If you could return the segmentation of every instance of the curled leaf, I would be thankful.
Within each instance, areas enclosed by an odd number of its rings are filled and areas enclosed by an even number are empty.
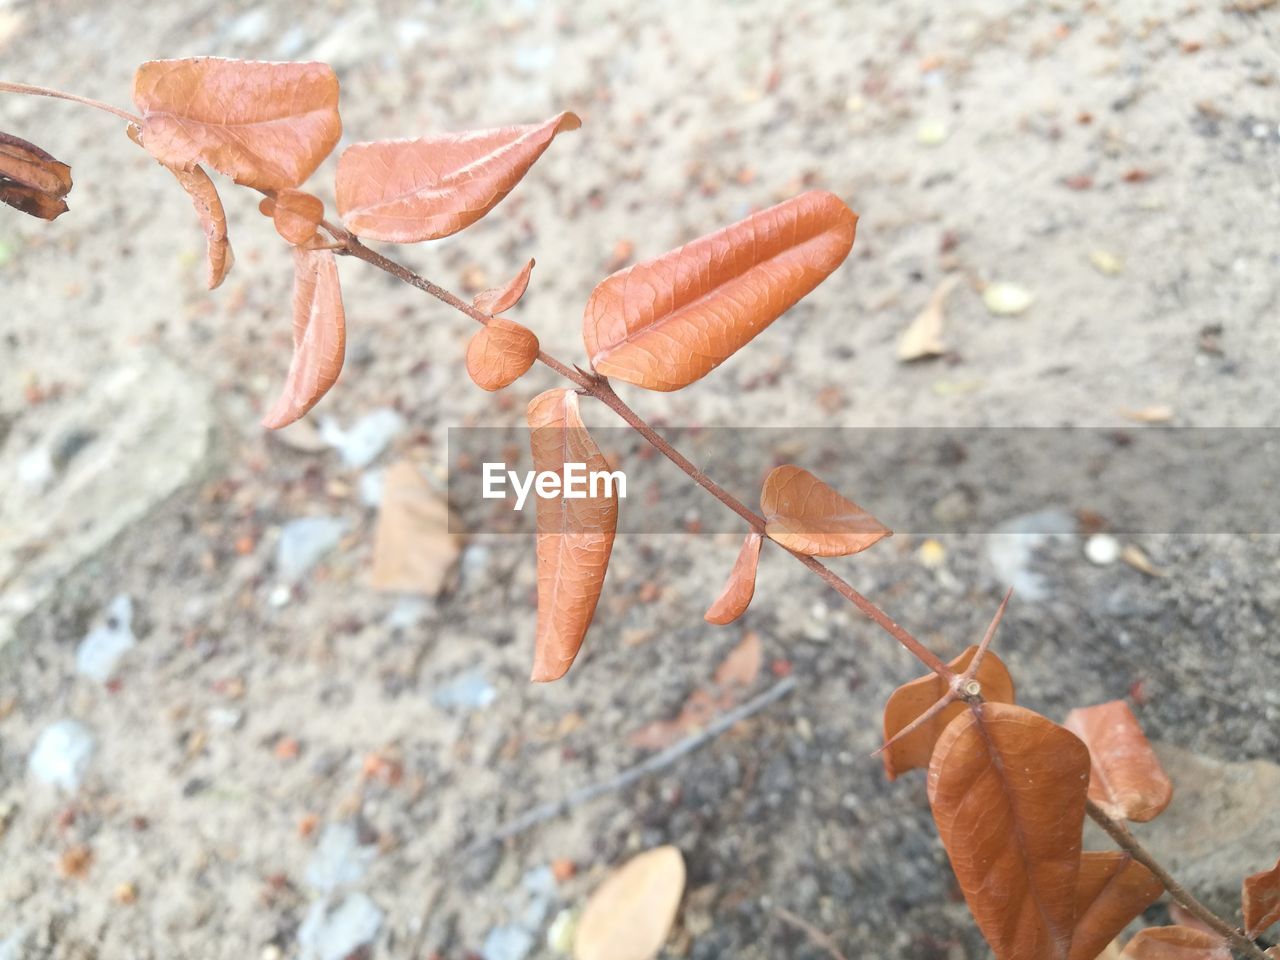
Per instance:
[[[599,373],[652,390],[674,391],[696,381],[729,358],[818,285],[844,261],[854,242],[857,217],[836,195],[823,191],[811,191],[756,213],[739,222],[695,240],[657,258],[631,266],[606,278],[594,289],[584,312],[583,336],[591,364]]]
[[[751,531],[746,536],[734,565],[720,595],[706,612],[704,618],[710,623],[722,625],[730,623],[742,615],[748,607],[753,597],[760,554],[763,538],[758,532]]]
[[[69,209],[64,199],[72,186],[71,169],[40,148],[20,138],[0,132],[0,201],[30,215],[51,221]]]
[[[339,160],[336,186],[338,210],[349,230],[362,238],[405,244],[444,237],[459,231],[482,218],[512,190],[560,132],[578,129],[582,123],[574,113],[564,112],[540,124],[513,126],[420,138],[357,143],[346,149]]]
[[[959,275],[952,274],[945,278],[934,291],[924,309],[916,317],[899,340],[897,356],[900,361],[908,362],[940,355],[946,352],[946,347],[942,339],[944,316],[943,310],[947,299],[959,282]]]
[[[1231,952],[1221,938],[1209,933],[1185,926],[1170,926],[1146,928],[1138,932],[1126,946],[1121,958],[1132,960],[1231,960]]]
[[[686,873],[682,854],[673,846],[662,846],[635,856],[605,880],[590,897],[579,920],[574,938],[573,960],[653,960],[660,952],[672,927],[685,886]]]
[[[952,721],[968,708],[963,701],[957,700],[914,730],[889,745],[882,754],[887,777],[890,781],[908,770],[928,767],[937,740]],[[886,703],[883,721],[885,742],[891,741],[946,694],[948,690],[945,681],[933,672],[896,688]],[[981,695],[989,702],[1011,703],[1015,701],[1014,683],[1008,669],[994,653],[987,651],[975,677],[981,686]],[[967,670],[978,650],[978,645],[972,645],[950,662],[949,667],[956,674]]]
[[[335,383],[341,371],[345,354],[345,318],[335,258],[332,252],[294,247],[293,331],[294,351],[283,392],[262,422],[268,429],[278,429],[296,421],[308,412]]]
[[[264,199],[260,207],[263,213],[271,217],[277,233],[290,244],[297,246],[306,245],[314,238],[320,222],[324,217],[324,204],[319,198],[307,192],[293,189],[283,189],[278,192],[274,200]]]
[[[592,621],[602,588],[617,527],[618,501],[616,485],[599,485],[582,498],[537,496],[537,620],[532,680],[542,682],[560,679],[573,663]],[[565,464],[579,465],[588,473],[610,471],[607,462],[585,428],[579,412],[578,395],[569,389],[550,389],[530,401],[527,412],[534,468],[539,473],[551,472],[565,477]]]
[[[1126,853],[1119,851],[1085,852],[1082,856],[1076,896],[1077,918],[1068,960],[1095,960],[1123,929],[1161,896],[1165,888],[1149,870]]]
[[[516,276],[503,286],[483,291],[473,299],[473,307],[492,316],[496,316],[514,307],[524,295],[528,286],[535,260],[531,258]]]
[[[1242,887],[1242,902],[1246,935],[1251,938],[1255,938],[1280,920],[1280,860],[1272,869],[1253,874],[1245,878]]]
[[[1088,796],[1112,817],[1140,822],[1151,821],[1167,807],[1172,797],[1172,785],[1126,702],[1119,700],[1071,711],[1063,724],[1083,740],[1089,748],[1092,764]]]
[[[537,357],[540,347],[537,336],[525,326],[505,318],[495,317],[476,332],[469,344],[466,354],[467,372],[477,385],[488,391],[495,391],[508,386],[530,369]]]
[[[133,98],[143,116],[140,143],[164,165],[189,171],[196,163],[204,163],[246,185],[266,191],[300,186],[335,146],[341,134],[338,79],[329,65],[314,62],[281,63],[201,57],[147,62],[140,66],[134,78]]]
[[[928,794],[939,833],[970,910],[998,960],[1067,960],[1076,917],[1076,897],[1089,762],[1088,751],[1072,733],[1027,709],[1009,704],[987,703],[970,707],[950,724],[937,743],[929,769]]]
[[[766,536],[793,552],[813,556],[847,556],[866,550],[880,540],[891,535],[891,531],[855,503],[846,499],[811,473],[795,465],[784,465],[774,469],[766,478],[761,492],[761,503],[766,522]]]

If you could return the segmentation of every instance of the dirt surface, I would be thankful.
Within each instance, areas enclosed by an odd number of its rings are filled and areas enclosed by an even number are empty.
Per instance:
[[[920,774],[887,784],[876,758],[879,710],[890,689],[920,672],[908,656],[779,550],[765,555],[754,607],[734,626],[713,629],[700,618],[735,556],[735,534],[623,536],[584,655],[562,683],[530,686],[534,566],[528,538],[473,537],[444,596],[415,604],[370,588],[376,512],[361,499],[379,468],[409,458],[442,490],[449,426],[519,423],[526,399],[556,382],[542,369],[496,397],[473,388],[461,367],[470,323],[355,261],[341,263],[350,335],[345,375],[313,415],[348,426],[377,408],[398,410],[405,424],[368,469],[266,435],[257,423],[289,364],[289,255],[247,193],[225,186],[237,266],[221,290],[203,291],[202,237],[183,193],[107,116],[59,102],[0,96],[0,125],[74,165],[73,211],[52,225],[0,214],[1,609],[21,611],[0,668],[0,958],[299,957],[321,898],[380,916],[368,955],[407,958],[419,933],[445,958],[551,956],[544,931],[629,853],[667,842],[682,849],[690,877],[668,957],[827,957],[774,908],[802,916],[850,957],[983,958],[930,820]],[[516,313],[554,354],[581,363],[581,304],[620,255],[651,256],[811,185],[836,191],[862,215],[854,255],[828,282],[721,369],[680,394],[625,393],[654,422],[684,426],[1124,426],[1134,410],[1179,426],[1274,426],[1280,346],[1280,7],[1264,3],[1009,3],[787,4],[483,3],[158,4],[0,1],[1,78],[55,86],[127,107],[133,66],[150,57],[200,55],[328,60],[341,75],[346,136],[352,141],[536,120],[568,108],[583,116],[494,214],[457,238],[392,253],[455,290],[494,285],[536,256],[532,287]],[[1044,590],[1012,605],[1000,643],[1025,703],[1059,719],[1072,705],[1131,695],[1150,735],[1226,761],[1280,757],[1280,545],[1273,536],[1130,536],[1163,575],[1087,560],[1079,536],[1048,537],[1032,560]],[[1009,581],[987,535],[898,537],[836,568],[940,652],[951,656],[980,635]],[[790,673],[797,691],[661,772],[460,861],[451,854],[506,820],[641,761],[633,732],[672,715],[749,630],[761,639],[766,664],[748,695]],[[126,508],[58,494],[119,422],[94,396],[121,369],[145,410],[181,409],[194,443],[161,428],[119,449]],[[74,718],[95,742],[81,785],[71,792],[39,784],[27,760],[44,729]],[[106,684],[76,673],[77,647],[118,594],[132,598],[136,642]],[[908,366],[896,361],[897,338],[947,272],[964,277],[947,304],[947,357]],[[276,550],[285,523],[309,515],[342,520],[341,540],[295,587],[283,583]],[[1035,296],[1019,316],[993,316],[979,291],[989,282],[1017,283]],[[20,472],[27,453],[54,444],[62,453],[47,490]],[[349,828],[359,843],[335,881],[312,861]],[[945,530],[957,503],[939,466],[934,513]],[[539,894],[539,869],[572,860],[576,875]],[[1249,871],[1271,864],[1277,836],[1255,837]],[[460,676],[483,694],[475,708],[450,704]],[[517,927],[534,942],[526,955],[494,945]],[[332,157],[312,181],[331,200]],[[99,512],[130,518],[103,534]]]

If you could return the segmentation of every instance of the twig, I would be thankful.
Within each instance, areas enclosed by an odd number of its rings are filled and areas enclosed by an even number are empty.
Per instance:
[[[143,122],[141,117],[102,102],[52,89],[26,84],[0,81],[0,92],[5,92],[54,98],[81,104],[110,113],[127,121],[139,124]]]
[[[459,857],[467,857],[493,844],[502,842],[595,798],[621,790],[649,775],[665,768],[715,739],[739,722],[791,693],[797,686],[796,678],[790,675],[747,702],[720,715],[705,728],[608,779],[576,789],[558,800],[537,806],[500,826],[491,835],[472,842],[460,852]]]
[[[780,920],[802,932],[813,944],[826,952],[835,960],[848,960],[845,956],[837,947],[831,937],[791,911],[779,906],[773,906],[772,911]]]
[[[1240,930],[1233,927],[1200,902],[1160,865],[1123,824],[1113,819],[1089,799],[1086,803],[1086,812],[1111,838],[1122,849],[1147,868],[1161,883],[1172,898],[1191,914],[1223,937],[1237,951],[1255,960],[1267,960],[1266,954]]]

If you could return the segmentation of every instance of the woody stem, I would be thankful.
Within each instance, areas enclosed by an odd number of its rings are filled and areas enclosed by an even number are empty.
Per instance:
[[[54,98],[77,103],[95,108],[110,113],[127,121],[142,124],[142,118],[106,103],[49,88],[19,83],[0,81],[0,92],[5,92]]]

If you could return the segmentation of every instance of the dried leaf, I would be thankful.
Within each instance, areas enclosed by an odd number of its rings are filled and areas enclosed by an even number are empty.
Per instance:
[[[385,473],[374,550],[372,586],[380,591],[436,596],[442,592],[460,553],[459,537],[449,532],[449,505],[433,492],[417,467],[403,460],[388,467]]]
[[[708,622],[721,625],[731,623],[745,612],[753,597],[760,554],[763,538],[759,533],[752,531],[747,534],[734,565],[721,593],[704,615]]]
[[[23,139],[0,132],[0,180],[6,179],[30,188],[51,198],[64,198],[73,186],[70,167],[62,163],[40,148]]]
[[[984,303],[992,314],[1003,316],[1014,316],[1025,312],[1034,302],[1034,295],[1022,286],[1012,283],[999,282],[987,284],[983,292]]]
[[[279,63],[202,57],[189,59],[150,61],[141,65],[134,78],[133,98],[143,116],[141,144],[164,165],[187,170],[203,162],[240,183],[266,191],[300,186],[335,146],[342,132],[338,109],[339,81],[330,66],[320,63]]]
[[[719,665],[713,677],[713,683],[724,691],[735,687],[743,689],[749,688],[757,679],[762,663],[762,649],[758,635],[752,631],[748,631],[741,640]]]
[[[808,471],[793,465],[784,465],[774,469],[766,478],[761,493],[762,511],[766,520],[766,535],[789,550],[810,556],[846,556],[866,550],[892,532],[859,506],[843,497]]]
[[[1243,911],[1246,935],[1251,938],[1255,938],[1280,920],[1280,860],[1272,869],[1250,875],[1243,881],[1242,890]]]
[[[928,793],[937,827],[970,910],[998,960],[1067,960],[1076,914],[1076,894],[1089,763],[1088,751],[1073,734],[1029,710],[1010,704],[987,703],[970,707],[949,726],[938,741],[929,769]]]
[[[502,317],[494,317],[477,332],[470,341],[466,354],[467,371],[473,381],[484,390],[495,391],[508,386],[528,371],[536,360],[540,349],[538,337],[526,327]]]
[[[1088,795],[1112,817],[1140,822],[1151,821],[1169,805],[1173,787],[1125,700],[1117,700],[1091,707],[1075,709],[1068,714],[1064,725],[1083,740],[1090,751],[1092,765]]]
[[[1173,408],[1167,405],[1158,404],[1139,409],[1122,408],[1118,411],[1120,416],[1138,423],[1151,424],[1163,424],[1172,421],[1175,414]]]
[[[64,199],[50,196],[34,188],[0,178],[0,202],[27,214],[51,222],[70,208]]]
[[[1141,547],[1130,543],[1121,550],[1120,559],[1133,568],[1153,578],[1160,578],[1167,575],[1165,570],[1155,565]]]
[[[324,204],[318,197],[303,191],[292,189],[279,190],[270,208],[270,215],[277,233],[290,244],[300,246],[309,243],[315,236],[320,222],[324,217]]]
[[[1221,938],[1186,926],[1166,926],[1142,929],[1127,945],[1121,957],[1131,960],[1230,960],[1231,952]]]
[[[524,295],[529,283],[532,269],[535,265],[535,260],[531,258],[516,276],[503,286],[487,290],[477,295],[473,300],[473,307],[492,316],[496,316],[514,307]]]
[[[335,383],[341,371],[345,354],[345,321],[335,257],[331,251],[318,251],[294,247],[293,333],[294,352],[284,388],[275,405],[262,421],[265,428],[276,429],[288,425],[306,414]]]
[[[926,307],[915,318],[899,340],[897,357],[900,361],[905,362],[941,355],[947,350],[942,340],[942,332],[944,320],[944,307],[947,298],[960,281],[959,275],[952,274],[945,278],[933,292]]]
[[[1126,853],[1119,851],[1084,852],[1077,887],[1077,919],[1068,960],[1095,960],[1128,924],[1159,898],[1165,889],[1149,870]]]
[[[686,876],[683,857],[675,846],[662,846],[635,856],[605,880],[592,894],[583,910],[574,938],[573,955],[576,960],[652,960],[659,954],[670,932],[683,894]]]
[[[906,771],[928,767],[938,739],[952,721],[968,708],[963,701],[956,701],[930,720],[885,749],[882,755],[887,778],[892,781]],[[933,672],[896,688],[886,703],[883,721],[885,743],[889,742],[901,731],[923,714],[948,692],[946,683]],[[993,652],[987,651],[975,678],[980,683],[982,696],[989,702],[1015,703],[1014,683],[1008,669]],[[955,673],[963,673],[970,665],[978,649],[977,645],[972,645],[948,664]]]
[[[337,207],[348,229],[362,238],[401,243],[417,242],[451,235],[478,221],[506,197],[560,132],[578,129],[581,121],[574,113],[564,112],[542,123],[410,139],[357,143],[346,149],[340,158],[337,174]]]
[[[844,261],[854,241],[857,216],[834,194],[814,190],[752,215],[735,224],[695,240],[657,258],[636,264],[606,278],[594,290],[585,309],[583,335],[590,362],[597,372],[652,390],[673,391],[700,379],[731,356],[820,283]]]
[[[594,615],[603,584],[616,531],[618,512],[616,487],[596,490],[597,495],[578,499],[537,497],[537,530],[538,604],[533,680],[543,682],[560,679],[572,665]],[[529,403],[527,414],[534,467],[539,473],[549,471],[563,476],[565,463],[584,464],[587,472],[610,470],[609,466],[581,420],[576,392],[566,389],[552,389],[537,396]]]

